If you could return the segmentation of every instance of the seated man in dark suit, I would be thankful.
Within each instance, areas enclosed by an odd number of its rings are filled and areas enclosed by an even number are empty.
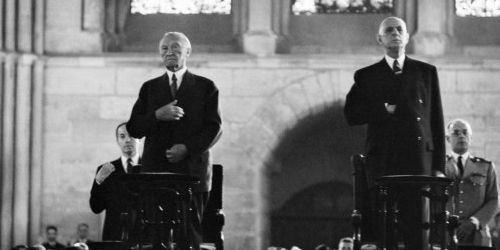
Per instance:
[[[58,230],[56,226],[47,226],[46,229],[46,233],[47,241],[42,244],[42,246],[46,248],[48,250],[64,250],[65,248],[65,246],[57,241],[58,234]]]
[[[91,191],[90,202],[90,207],[94,213],[100,213],[106,209],[106,214],[102,238],[104,240],[121,240],[121,226],[120,215],[124,208],[130,207],[130,203],[133,199],[122,184],[117,181],[119,176],[136,170],[134,169],[139,162],[138,146],[139,140],[129,136],[126,127],[126,123],[120,123],[116,129],[116,139],[117,143],[120,148],[122,153],[121,157],[111,162],[106,163],[98,167]]]

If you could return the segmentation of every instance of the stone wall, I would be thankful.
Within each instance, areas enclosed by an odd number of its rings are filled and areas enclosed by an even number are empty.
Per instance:
[[[241,55],[225,55],[221,54],[195,55],[190,59],[189,67],[192,72],[214,79],[220,90],[221,108],[223,116],[223,137],[214,148],[214,161],[225,166],[224,199],[226,249],[263,249],[268,245],[269,231],[268,170],[273,167],[274,159],[272,153],[284,134],[292,129],[301,118],[320,113],[336,102],[342,102],[352,83],[352,76],[355,69],[379,60],[377,56],[277,56],[265,58],[258,58]],[[114,127],[120,122],[128,119],[129,113],[142,82],[163,72],[155,55],[123,55],[94,57],[50,57],[46,60],[43,115],[43,192],[42,225],[55,224],[61,227],[61,237],[66,240],[74,232],[76,224],[83,221],[90,222],[93,238],[97,238],[100,218],[91,213],[88,204],[89,193],[96,166],[119,157],[119,152],[114,140]],[[457,116],[470,120],[474,130],[473,152],[500,163],[500,86],[495,80],[500,78],[500,60],[476,60],[472,58],[442,58],[425,60],[438,65],[446,121]]]

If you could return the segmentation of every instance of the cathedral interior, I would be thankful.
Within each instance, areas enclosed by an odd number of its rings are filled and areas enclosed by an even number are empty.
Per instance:
[[[349,160],[351,155],[364,152],[364,127],[348,127],[342,111],[346,95],[352,85],[354,70],[381,60],[383,53],[375,38],[379,23],[388,16],[397,16],[406,21],[411,38],[407,51],[408,56],[437,65],[445,122],[455,118],[468,119],[474,129],[473,153],[500,163],[500,0],[374,0],[370,1],[342,0],[229,0],[214,1],[80,0],[0,0],[0,80],[0,185],[1,207],[0,248],[7,249],[21,243],[33,244],[42,241],[46,225],[58,225],[61,242],[66,242],[71,238],[78,223],[89,223],[91,239],[100,240],[103,216],[93,214],[89,207],[89,194],[97,166],[120,156],[114,133],[116,125],[128,119],[142,83],[164,73],[158,53],[158,41],[166,31],[181,31],[189,37],[193,47],[187,64],[190,71],[213,80],[219,89],[223,136],[212,149],[213,162],[224,166],[223,202],[226,219],[224,231],[226,249],[239,250],[266,249],[270,246],[312,248],[322,243],[334,246],[343,237],[351,237],[350,215],[352,211],[352,168]]]

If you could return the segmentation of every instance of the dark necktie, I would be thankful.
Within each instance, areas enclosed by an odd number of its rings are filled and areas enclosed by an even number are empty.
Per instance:
[[[172,81],[170,86],[171,88],[171,93],[173,98],[175,98],[177,91],[177,79],[175,74],[173,74],[172,77]]]
[[[399,64],[398,60],[394,60],[393,67],[393,72],[397,75],[402,73],[402,70]]]
[[[129,174],[133,172],[133,168],[132,159],[130,158],[127,159],[127,164],[126,168],[127,174]]]
[[[459,156],[457,159],[457,166],[459,170],[460,174],[460,177],[463,177],[464,171],[464,167],[462,161],[462,156]]]

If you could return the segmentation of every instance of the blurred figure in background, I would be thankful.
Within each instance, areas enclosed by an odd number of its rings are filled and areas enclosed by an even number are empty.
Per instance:
[[[12,250],[25,250],[29,247],[26,245],[17,245],[13,247]]]
[[[69,246],[75,245],[75,243],[87,243],[92,242],[92,241],[88,239],[89,231],[89,225],[86,223],[81,223],[77,225],[76,237],[69,242],[68,245]]]
[[[496,250],[500,250],[500,213],[498,213],[495,215],[493,227],[491,228],[490,232],[492,239],[492,245]]]
[[[42,245],[38,244],[36,245],[35,245],[31,247],[27,248],[27,250],[48,250]]]
[[[65,246],[57,241],[58,234],[58,230],[56,226],[50,225],[46,227],[46,243],[45,241],[42,245],[45,249],[50,250],[64,250],[65,248]]]
[[[331,248],[324,244],[321,244],[317,246],[316,245],[315,250],[331,250]]]
[[[342,238],[339,242],[338,250],[353,250],[353,242],[352,238],[346,237],[344,238]]]
[[[80,248],[82,250],[89,250],[89,248],[87,244],[85,243],[77,242],[79,243],[76,243],[72,246]]]

